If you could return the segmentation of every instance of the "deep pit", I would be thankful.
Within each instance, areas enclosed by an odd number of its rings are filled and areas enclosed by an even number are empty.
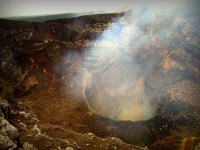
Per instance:
[[[114,149],[143,149],[135,146],[146,147],[150,149],[174,149],[178,150],[187,149],[194,149],[200,143],[200,107],[199,103],[200,95],[200,62],[199,39],[200,32],[197,19],[192,15],[174,14],[170,12],[164,13],[160,11],[156,12],[150,8],[142,7],[143,8],[132,12],[108,14],[91,15],[65,19],[49,21],[41,23],[36,22],[32,23],[0,20],[1,33],[0,54],[0,96],[8,101],[12,110],[6,111],[1,107],[6,119],[19,130],[19,136],[15,142],[20,146],[27,141],[39,149],[64,149],[71,146],[74,150],[87,149],[95,150]],[[7,115],[10,111],[12,116]]]
[[[86,93],[86,100],[88,101],[90,108],[97,113],[102,115],[102,116],[110,118],[114,120],[125,120],[136,121],[147,120],[155,116],[154,111],[153,104],[150,99],[146,96],[145,92],[145,88],[146,70],[145,66],[141,66],[133,55],[131,57],[125,54],[113,62],[102,71],[91,76],[91,78],[87,80],[85,95]]]

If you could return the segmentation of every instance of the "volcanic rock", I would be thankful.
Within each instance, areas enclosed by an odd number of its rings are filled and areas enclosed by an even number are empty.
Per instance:
[[[10,107],[8,103],[4,100],[0,98],[0,104],[1,108],[0,111],[1,115],[0,120],[0,145],[1,149],[13,149],[17,148],[17,141],[19,134],[17,129],[7,121],[4,117],[8,118],[8,117],[10,114]]]
[[[143,22],[144,13],[139,13],[134,16],[127,13],[112,14],[96,15],[48,21],[41,23],[35,22],[31,23],[5,20],[0,19],[0,96],[8,100],[9,104],[5,101],[0,105],[2,114],[1,121],[1,148],[46,149],[120,149],[141,149],[146,146],[152,149],[170,149],[184,147],[191,148],[198,147],[200,134],[199,129],[200,125],[199,88],[199,68],[200,48],[199,41],[200,29],[191,23],[194,18],[186,16],[157,14],[152,17],[152,21]],[[171,144],[175,138],[179,146]]]

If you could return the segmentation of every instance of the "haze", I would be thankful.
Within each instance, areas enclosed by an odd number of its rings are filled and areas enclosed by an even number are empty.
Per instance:
[[[74,13],[86,12],[97,11],[105,11],[110,12],[123,11],[129,9],[130,5],[132,2],[129,0],[119,1],[113,0],[107,1],[103,0],[99,1],[85,0],[86,1],[80,0],[58,0],[54,1],[50,0],[35,1],[25,0],[8,0],[10,1],[5,0],[1,0],[0,3],[0,16],[1,18],[12,17],[27,16],[48,15],[53,14]]]
[[[194,0],[190,1],[189,0],[167,1],[150,1],[152,2],[145,0],[141,1],[135,0],[101,0],[43,0],[39,1],[23,0],[0,0],[0,18],[16,17],[29,16],[38,16],[45,15],[60,14],[71,13],[92,12],[100,12],[104,13],[119,12],[125,11],[133,9],[138,9],[138,5],[147,4],[160,9],[164,9],[163,8],[162,6],[167,7],[167,10],[191,9],[189,10],[193,11],[194,9],[198,9],[199,4],[198,0]],[[175,9],[173,8],[176,7]]]

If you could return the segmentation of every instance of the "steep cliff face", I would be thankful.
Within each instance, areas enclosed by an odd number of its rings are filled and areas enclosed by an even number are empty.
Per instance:
[[[104,15],[81,17],[79,18],[45,22],[46,23],[34,23],[18,22],[3,20],[2,19],[0,24],[1,42],[1,50],[0,54],[1,58],[1,67],[0,65],[2,79],[12,85],[15,89],[19,87],[25,79],[29,72],[31,68],[29,67],[34,67],[35,61],[39,61],[38,63],[48,62],[51,66],[56,65],[64,62],[59,62],[66,53],[72,49],[80,49],[88,46],[88,40],[94,39],[97,35],[101,33],[107,27],[102,25],[107,23],[111,20],[119,16],[114,14],[115,15],[102,16]],[[22,89],[27,87],[20,87],[20,92],[24,93]],[[94,25],[101,23],[97,27]],[[16,93],[18,95],[18,88]]]
[[[142,146],[147,146],[151,149],[165,148],[170,149],[175,148],[180,149],[189,143],[191,149],[198,145],[200,134],[199,135],[200,120],[199,116],[200,110],[199,100],[200,58],[200,29],[195,18],[189,16],[158,14],[149,14],[149,19],[145,19],[145,13],[129,13],[97,15],[51,21],[47,21],[43,23],[32,23],[0,20],[0,93],[1,97],[8,99],[14,111],[9,120],[19,130],[18,145],[14,145],[22,148],[24,143],[32,144],[39,149],[55,148],[60,149],[66,148],[71,149],[118,149],[140,149],[139,147],[128,145],[118,139],[109,137],[117,137],[127,143]],[[178,144],[174,143],[169,147],[169,142],[175,139]],[[46,142],[37,142],[42,140]]]

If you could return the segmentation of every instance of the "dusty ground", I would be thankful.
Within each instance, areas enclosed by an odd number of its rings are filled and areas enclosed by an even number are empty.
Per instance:
[[[55,75],[49,70],[45,70],[47,71],[41,73],[38,80],[41,83],[30,92],[26,93],[25,95],[15,99],[15,104],[14,104],[16,112],[11,116],[11,123],[19,129],[20,136],[19,137],[20,143],[28,142],[33,144],[36,148],[41,149],[61,149],[65,148],[70,147],[74,149],[117,149],[141,149],[133,145],[125,144],[120,140],[114,137],[106,137],[105,130],[104,126],[99,126],[98,122],[97,120],[96,124],[94,118],[98,118],[88,107],[83,95],[77,95],[72,88],[67,89],[67,86],[63,86],[62,79],[59,80],[55,79]],[[95,136],[100,135],[101,137]],[[16,110],[20,110],[19,112]]]
[[[1,41],[0,46],[0,96],[8,100],[12,107],[11,115],[8,119],[19,131],[18,147],[22,147],[23,143],[28,142],[38,149],[65,149],[70,150],[75,149],[141,149],[133,145],[143,147],[148,146],[149,149],[193,149],[200,143],[200,118],[199,93],[200,65],[199,61],[200,55],[199,28],[192,23],[198,23],[195,18],[186,17],[175,14],[170,17],[163,14],[150,16],[154,19],[146,24],[142,22],[146,17],[146,11],[140,15],[136,13],[136,18],[130,15],[116,14],[85,16],[77,18],[49,21],[42,23],[29,23],[0,20]],[[94,96],[100,91],[110,97],[125,96],[131,94],[137,102],[141,104],[148,100],[154,114],[151,119],[136,121],[116,121],[101,115],[92,110],[92,102],[100,102],[100,109],[106,109],[109,113],[111,109],[119,109],[111,104],[120,107],[125,101],[126,107],[119,118],[126,120],[132,120],[125,118],[129,112],[127,108],[133,113],[129,116],[134,116],[137,108],[129,106],[133,102],[127,103],[124,99],[118,103],[113,103],[107,97],[98,99]],[[92,76],[90,85],[86,79],[89,72]],[[129,33],[136,30],[142,34]],[[147,109],[142,109],[139,114],[143,113]],[[122,35],[116,35],[119,31]],[[148,99],[142,99],[144,95]],[[100,42],[103,37],[104,41]]]

